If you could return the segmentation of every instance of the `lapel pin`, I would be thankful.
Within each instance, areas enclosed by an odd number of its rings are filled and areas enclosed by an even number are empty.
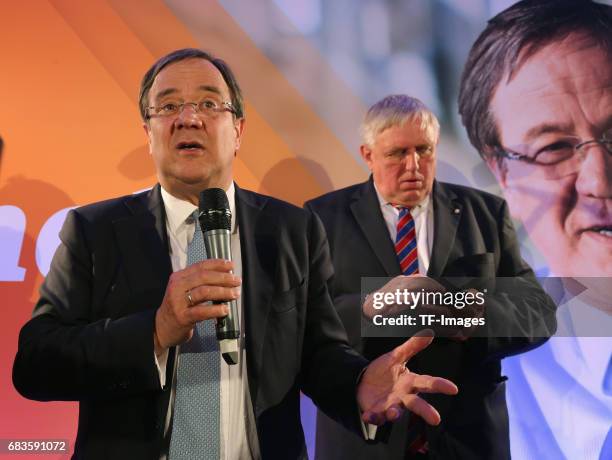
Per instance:
[[[460,209],[458,208],[454,208],[453,212],[454,214],[458,214],[460,213]]]

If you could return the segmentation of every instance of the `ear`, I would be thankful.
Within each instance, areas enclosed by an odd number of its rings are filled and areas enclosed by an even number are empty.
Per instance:
[[[502,190],[507,190],[507,165],[505,159],[498,157],[489,151],[484,154],[486,163],[490,171],[494,175]]]
[[[149,148],[149,153],[151,156],[152,152],[151,139],[150,127],[148,123],[149,122],[144,121],[142,126],[145,132],[145,134],[147,137],[147,141]]]
[[[507,161],[492,154],[488,154],[486,158],[487,165],[497,180],[502,190],[504,197],[508,204],[511,216],[523,222],[525,217],[522,212],[524,208],[524,196],[513,184],[508,182],[507,165]]]
[[[360,145],[360,152],[361,156],[366,163],[369,169],[372,170],[372,151],[368,145],[364,144]]]
[[[246,120],[243,116],[243,118],[235,120],[234,125],[235,132],[236,136],[235,145],[235,150],[237,151],[240,147],[246,121]],[[236,156],[236,151],[235,154]]]

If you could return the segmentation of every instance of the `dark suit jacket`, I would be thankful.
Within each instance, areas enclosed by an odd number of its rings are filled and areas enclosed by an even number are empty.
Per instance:
[[[22,328],[12,376],[16,389],[25,397],[38,400],[79,400],[79,421],[74,458],[101,459],[159,459],[171,384],[162,391],[154,360],[153,340],[154,314],[161,303],[171,270],[164,212],[159,185],[148,192],[93,204],[70,212],[60,234],[61,242],[44,283],[32,319]],[[358,420],[354,387],[366,361],[347,346],[345,333],[328,293],[326,283],[332,272],[328,247],[320,221],[311,213],[274,199],[236,188],[236,205],[241,241],[248,377],[262,458],[305,458],[306,451],[299,413],[300,388],[331,416],[356,429]],[[172,369],[174,353],[172,349],[167,369]]]
[[[509,458],[508,424],[504,380],[500,372],[500,358],[539,345],[554,329],[554,320],[544,314],[554,312],[554,304],[539,287],[530,268],[520,257],[518,244],[505,201],[493,195],[465,187],[435,181],[433,192],[434,231],[432,251],[428,277],[516,277],[522,296],[513,296],[512,291],[502,299],[487,299],[487,321],[500,325],[508,325],[509,330],[521,332],[521,338],[473,338],[461,343],[440,337],[407,364],[415,372],[449,378],[459,386],[459,395],[451,397],[437,395],[427,399],[441,412],[442,424],[437,427],[426,427],[430,458],[451,459],[479,458],[496,460]],[[401,273],[392,241],[383,218],[371,177],[367,182],[324,195],[305,204],[319,216],[325,227],[330,245],[335,275],[330,281],[330,289],[335,305],[346,328],[350,344],[369,358],[377,357],[399,343],[397,339],[361,338],[361,277],[393,277]],[[381,459],[406,458],[407,440],[405,424],[394,425],[388,444],[370,445],[319,413],[317,432],[317,459]]]

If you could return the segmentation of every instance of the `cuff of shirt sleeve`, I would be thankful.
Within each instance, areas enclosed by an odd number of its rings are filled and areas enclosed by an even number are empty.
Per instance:
[[[158,372],[160,383],[161,388],[164,389],[166,384],[166,367],[169,354],[169,349],[166,349],[159,357],[154,353],[155,362]]]
[[[365,423],[362,418],[362,412],[360,407],[358,401],[357,402],[358,413],[362,434],[366,441],[371,441],[375,440],[377,432],[378,426],[369,423]],[[357,380],[357,387],[364,373],[367,368],[367,365],[360,373]]]

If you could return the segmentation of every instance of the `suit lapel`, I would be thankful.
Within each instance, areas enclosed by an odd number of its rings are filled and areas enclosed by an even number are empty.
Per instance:
[[[262,352],[266,333],[266,328],[271,296],[274,290],[274,279],[278,258],[278,247],[275,216],[266,214],[264,208],[267,198],[241,189],[236,185],[236,209],[240,235],[243,281],[243,290],[242,297],[246,336],[247,359],[249,378],[249,388],[253,405],[257,400],[257,394],[260,371],[263,360]]]
[[[364,234],[372,250],[386,271],[387,276],[395,276],[400,274],[400,269],[394,246],[383,218],[378,199],[374,187],[372,177],[355,192],[350,208],[359,227]]]
[[[122,262],[124,266],[129,285],[132,290],[138,285],[139,296],[145,296],[144,302],[149,304],[151,309],[156,309],[162,301],[169,276],[172,272],[172,267],[169,255],[169,246],[166,228],[166,221],[165,210],[161,196],[160,186],[156,185],[150,192],[136,195],[127,198],[125,204],[129,211],[129,216],[113,221],[113,224],[122,256]],[[166,387],[156,402],[156,416],[158,420],[164,420],[168,409],[170,390],[174,376],[170,371]],[[174,369],[175,347],[171,347],[167,363],[167,369]],[[160,424],[159,433],[161,439],[163,424]]]
[[[433,191],[434,221],[434,233],[431,258],[428,272],[428,276],[433,277],[437,277],[441,276],[448,260],[450,252],[454,245],[458,226],[461,216],[462,210],[462,206],[454,193],[446,188],[443,184],[435,181]]]
[[[125,265],[129,284],[131,288],[137,286],[141,289],[162,290],[162,294],[172,270],[169,256],[168,241],[165,226],[165,213],[161,197],[160,186],[156,185],[149,193],[137,195],[128,198],[125,203],[131,214],[126,217],[113,221],[118,242],[124,257],[122,261]],[[158,304],[151,307],[156,308]]]

